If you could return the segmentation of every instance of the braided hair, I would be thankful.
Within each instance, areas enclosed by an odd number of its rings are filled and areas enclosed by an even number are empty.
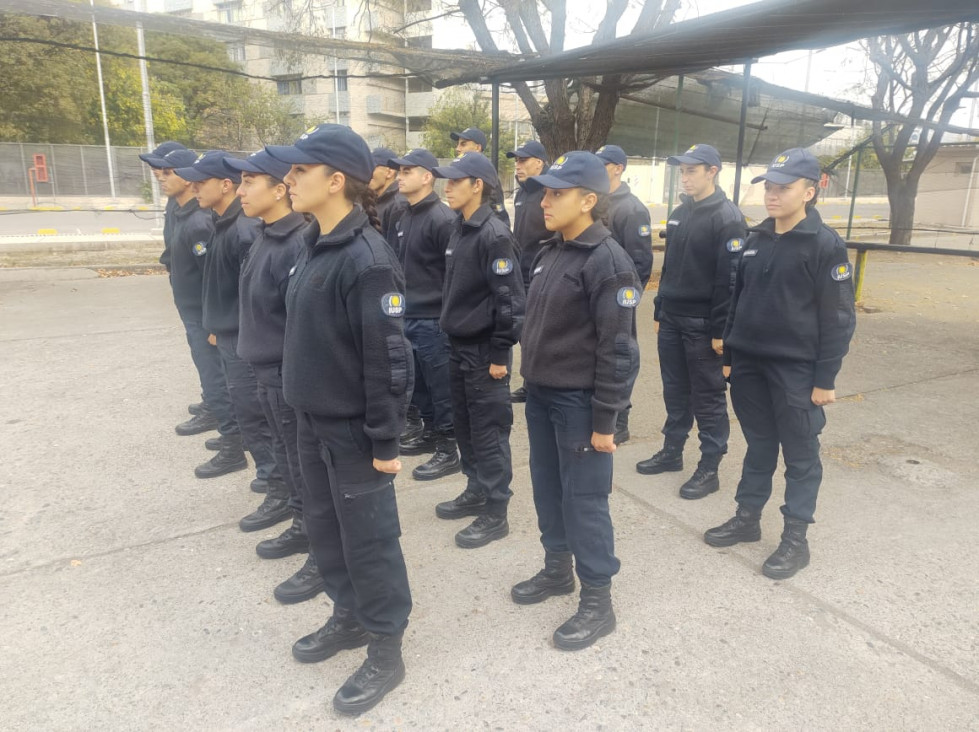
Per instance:
[[[368,183],[355,179],[344,173],[345,182],[344,191],[345,198],[353,203],[359,204],[368,217],[370,225],[380,233],[382,233],[382,226],[376,209],[377,195],[370,187]],[[330,174],[337,172],[341,172],[331,166],[325,165]]]

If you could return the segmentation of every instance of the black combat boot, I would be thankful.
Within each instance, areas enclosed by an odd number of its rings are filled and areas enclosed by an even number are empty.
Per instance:
[[[437,439],[437,443],[435,452],[430,460],[414,469],[411,475],[416,480],[435,480],[461,471],[461,462],[457,447],[456,440],[452,437],[441,433]]]
[[[214,455],[210,460],[196,467],[195,472],[196,477],[203,479],[217,477],[240,470],[246,469],[248,465],[246,457],[242,447],[240,436],[228,436],[234,438],[231,442]]]
[[[511,590],[511,599],[518,604],[535,604],[543,601],[552,596],[569,594],[575,590],[575,582],[572,566],[572,552],[554,552],[546,551],[544,568],[530,579],[516,584]]]
[[[629,416],[630,410],[626,409],[617,414],[614,436],[613,440],[616,445],[622,444],[626,442],[630,439],[629,424]]]
[[[268,490],[263,501],[256,510],[239,521],[239,527],[244,532],[248,532],[260,530],[270,527],[293,516],[293,509],[288,505],[289,493],[288,486],[280,480],[270,480],[268,484]]]
[[[641,461],[635,466],[638,473],[646,475],[658,474],[665,472],[675,472],[683,470],[683,450],[682,446],[666,443],[662,449],[647,460]]]
[[[699,499],[719,490],[718,463],[712,459],[702,458],[695,472],[681,487],[679,493],[680,497],[689,500]]]
[[[488,500],[481,492],[471,490],[468,486],[459,496],[452,500],[439,503],[436,507],[436,514],[439,519],[456,519],[468,516],[478,516],[484,514]]]
[[[293,522],[282,534],[277,537],[259,542],[255,549],[259,556],[266,559],[283,558],[294,554],[305,553],[309,551],[309,545],[308,538],[305,532],[302,514],[298,511],[293,514]]]
[[[760,523],[761,511],[752,509],[739,505],[736,512],[735,516],[719,526],[708,530],[704,535],[704,542],[715,547],[726,547],[741,543],[755,542],[761,539]]]
[[[268,493],[269,483],[266,479],[260,478],[254,478],[250,483],[250,489],[254,492],[262,494],[263,493]]]
[[[399,444],[399,453],[403,456],[410,456],[426,454],[434,451],[437,446],[437,435],[430,423],[424,423],[422,431],[411,438],[402,439]]]
[[[506,503],[487,503],[486,512],[478,517],[467,527],[456,534],[455,541],[460,548],[478,548],[505,537],[509,534],[509,526],[507,518],[507,508]]]
[[[379,703],[387,693],[399,685],[405,677],[405,668],[401,651],[403,633],[392,635],[382,635],[371,633],[367,651],[367,658],[362,665],[343,685],[337,692],[333,699],[334,708],[339,712],[352,715],[358,715],[369,710]]]
[[[188,405],[188,413],[195,416],[205,412],[205,411],[209,411],[205,402],[202,401],[194,404]]]
[[[218,419],[209,411],[205,411],[192,417],[188,420],[177,425],[174,429],[178,435],[185,436],[195,435],[217,429],[218,425]]]
[[[325,584],[316,564],[314,556],[310,553],[302,567],[291,577],[278,585],[273,592],[275,598],[282,604],[294,604],[311,599],[325,590]]]
[[[206,449],[214,451],[220,451],[223,447],[233,445],[241,438],[235,435],[219,435],[216,437],[209,438],[205,441],[204,445]]]
[[[767,577],[778,580],[790,578],[810,563],[810,555],[806,535],[808,526],[807,522],[787,516],[784,519],[784,528],[778,548],[763,564],[762,573]]]
[[[511,403],[525,403],[527,400],[527,390],[525,386],[522,386],[512,392],[510,396],[511,400]]]
[[[424,432],[425,424],[417,407],[413,405],[409,405],[407,412],[405,429],[400,438],[401,443],[409,442],[417,438]]]
[[[610,591],[611,585],[600,587],[590,587],[583,584],[580,593],[579,608],[575,615],[558,628],[553,635],[553,642],[556,647],[563,650],[579,650],[589,646],[615,629],[616,621],[611,601]]]
[[[369,634],[356,619],[352,610],[335,606],[333,614],[323,627],[295,642],[292,648],[293,657],[303,663],[315,663],[328,659],[342,650],[354,649],[367,645],[370,639]]]

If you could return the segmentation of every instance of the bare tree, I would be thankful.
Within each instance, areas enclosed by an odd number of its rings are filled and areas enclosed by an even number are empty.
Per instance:
[[[611,128],[620,95],[651,85],[649,78],[617,74],[597,77],[546,80],[543,84],[546,100],[542,103],[526,82],[515,82],[514,88],[525,106],[542,142],[552,157],[572,149],[595,149],[604,143]],[[486,21],[486,14],[499,7],[504,14],[507,31],[522,54],[545,57],[563,52],[568,20],[565,0],[485,0],[459,0],[459,8],[475,36],[480,49],[485,53],[498,53],[500,49]],[[680,4],[680,0],[646,0],[629,35],[646,34],[670,23]],[[592,45],[609,41],[616,37],[616,28],[629,5],[629,0],[607,0],[604,14],[592,38]]]
[[[905,35],[873,38],[866,41],[866,48],[878,74],[872,97],[873,109],[904,115],[910,119],[936,122],[937,126],[920,126],[913,122],[896,125],[874,121],[872,131],[872,143],[886,178],[891,216],[890,244],[910,244],[913,226],[916,196],[921,175],[939,150],[944,128],[965,99],[978,96],[969,90],[979,81],[979,24],[964,23]]]

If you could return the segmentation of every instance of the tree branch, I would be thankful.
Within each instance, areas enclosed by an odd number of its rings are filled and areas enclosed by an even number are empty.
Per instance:
[[[618,23],[628,6],[628,0],[607,0],[607,7],[605,16],[602,19],[593,37],[592,44],[602,43],[613,40],[616,36],[616,28]]]

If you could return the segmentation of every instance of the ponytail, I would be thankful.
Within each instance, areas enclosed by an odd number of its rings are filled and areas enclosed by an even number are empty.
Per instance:
[[[597,201],[591,212],[592,217],[594,221],[601,222],[605,227],[610,227],[610,198],[609,194],[600,193],[596,193]]]
[[[368,217],[370,225],[380,233],[383,233],[381,223],[376,209],[377,195],[370,187],[368,183],[357,180],[344,173],[345,180],[344,197],[352,203],[359,204]],[[342,172],[326,164],[327,169],[334,172]]]
[[[811,179],[805,179],[806,186],[814,187],[815,193],[812,199],[806,202],[805,207],[806,214],[816,206],[819,193],[819,182]]]

